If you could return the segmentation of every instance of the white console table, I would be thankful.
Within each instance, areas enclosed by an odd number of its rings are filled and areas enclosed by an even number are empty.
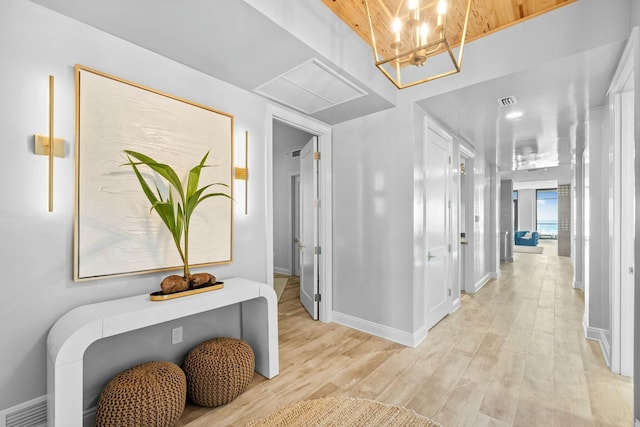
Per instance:
[[[157,324],[235,304],[241,304],[241,337],[250,344],[256,356],[256,371],[267,378],[272,378],[279,373],[277,310],[277,299],[273,288],[265,284],[240,278],[225,279],[223,289],[165,301],[150,301],[147,294],[81,306],[70,311],[61,317],[50,330],[47,341],[47,352],[48,425],[62,427],[81,427],[83,422],[83,367],[85,350],[97,340]]]

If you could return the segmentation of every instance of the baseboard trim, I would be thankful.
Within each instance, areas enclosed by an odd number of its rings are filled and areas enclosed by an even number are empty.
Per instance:
[[[98,408],[94,406],[94,407],[84,410],[83,415],[83,425],[95,425],[95,420],[97,409]]]
[[[289,276],[293,274],[291,274],[291,269],[289,268],[283,268],[274,266],[274,272],[277,273],[287,275]]]
[[[603,357],[607,366],[611,369],[611,350],[606,335],[607,330],[600,328],[590,327],[587,323],[585,318],[583,321],[583,326],[585,330],[585,334],[586,338],[591,340],[598,341],[600,346]]]
[[[576,281],[574,277],[573,282],[573,288],[575,289],[579,289],[584,290],[583,284],[582,281]]]
[[[501,275],[501,271],[497,271],[499,272],[491,272],[490,274],[490,278],[494,279],[498,279]]]
[[[426,327],[422,327],[413,334],[383,325],[382,325],[342,313],[334,311],[332,313],[332,322],[372,335],[392,341],[406,346],[415,348],[427,337],[428,333]]]
[[[13,406],[0,411],[0,427],[24,426],[27,427],[39,427],[47,425],[47,400],[46,395],[44,395],[33,399]]]
[[[461,306],[461,301],[460,297],[458,297],[454,299],[452,303],[452,308],[451,313],[452,313],[458,310]]]
[[[484,285],[490,281],[492,277],[491,276],[489,273],[486,273],[480,280],[475,283],[473,293],[478,292]]]
[[[640,419],[636,418],[634,422],[634,427],[640,427]]]

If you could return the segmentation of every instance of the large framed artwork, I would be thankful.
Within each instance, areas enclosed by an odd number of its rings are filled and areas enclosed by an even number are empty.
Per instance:
[[[76,64],[76,182],[74,236],[74,280],[78,281],[123,275],[178,269],[183,265],[171,236],[143,193],[131,167],[127,165],[126,149],[140,152],[174,168],[182,180],[191,168],[197,164],[206,152],[210,153],[200,178],[200,183],[223,183],[229,186],[221,189],[232,195],[233,116],[229,114],[81,66]],[[189,249],[190,266],[200,266],[230,263],[232,259],[232,236],[233,216],[232,201],[224,196],[204,200],[191,219]],[[149,168],[143,172],[149,182],[155,181],[160,192],[169,191],[159,178]]]

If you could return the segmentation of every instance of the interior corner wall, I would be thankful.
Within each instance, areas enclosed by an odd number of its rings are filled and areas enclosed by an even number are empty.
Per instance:
[[[513,253],[514,223],[513,180],[502,180],[500,183],[500,261],[513,262]]]
[[[582,156],[582,151],[576,154],[576,166],[574,172],[572,183],[572,238],[571,255],[573,263],[573,287],[584,290],[583,274],[582,274],[584,262],[583,255],[584,224],[583,223],[583,187]]]
[[[4,267],[3,294],[0,300],[0,334],[4,351],[0,351],[0,410],[46,394],[46,340],[49,330],[56,320],[73,308],[85,304],[152,292],[158,289],[160,280],[166,273],[147,274],[76,283],[72,280],[73,256],[75,101],[74,65],[79,64],[235,115],[235,136],[249,132],[252,146],[259,147],[265,139],[266,100],[96,29],[80,23],[26,0],[3,0],[0,19],[0,55],[3,65],[0,83],[0,116],[4,118],[0,172],[4,184],[2,194],[7,203],[0,204],[0,258]],[[267,278],[265,206],[266,156],[263,149],[250,150],[249,214],[245,216],[243,206],[237,206],[234,213],[233,242],[233,264],[205,268],[222,279],[236,275],[264,282]],[[165,351],[169,354],[186,353],[188,342],[197,333],[211,334],[206,328],[191,328],[185,323],[185,345],[171,346],[168,325],[145,333],[131,332],[141,340],[113,338],[118,344],[96,354],[95,364],[109,364],[113,358],[126,358],[134,350],[121,343],[154,341],[146,357],[156,358]],[[48,127],[48,75],[55,75],[55,136],[66,140],[66,156],[55,159],[54,186],[54,213],[47,212],[47,157],[33,155],[33,134],[46,134]]]
[[[586,266],[589,270],[589,296],[588,321],[590,327],[602,330],[611,345],[611,334],[610,307],[611,301],[608,266],[609,258],[608,209],[609,168],[608,155],[610,133],[609,128],[609,115],[607,107],[590,109],[589,118],[589,194],[588,205],[584,208],[589,210],[589,262]]]
[[[490,213],[489,234],[489,263],[488,270],[495,279],[500,276],[500,190],[500,175],[499,168],[493,163],[490,167],[490,177],[489,200]]]
[[[333,279],[334,316],[340,315],[388,330],[413,333],[414,296],[413,289],[414,254],[414,155],[413,112],[408,109],[394,108],[335,125],[332,130],[333,146],[333,180],[334,184],[333,193]]]

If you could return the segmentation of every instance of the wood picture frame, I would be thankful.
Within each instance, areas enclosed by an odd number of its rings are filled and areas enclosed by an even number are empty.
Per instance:
[[[75,200],[74,231],[74,281],[80,281],[126,275],[181,269],[183,265],[170,234],[144,194],[123,150],[133,150],[147,155],[174,168],[182,181],[193,166],[199,163],[206,151],[210,153],[200,178],[200,184],[223,183],[228,186],[215,189],[233,195],[233,116],[229,114],[76,64],[75,70],[76,86]],[[192,267],[231,263],[232,257],[233,205],[228,197],[214,197],[204,201],[193,214],[190,227],[189,260]],[[159,192],[169,191],[161,179],[147,168],[143,171],[148,182],[156,182]]]

